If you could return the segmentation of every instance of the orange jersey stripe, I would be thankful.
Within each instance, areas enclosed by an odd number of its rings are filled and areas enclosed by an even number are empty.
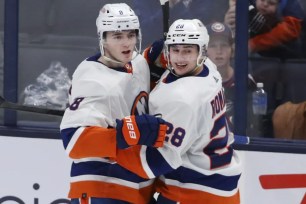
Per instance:
[[[81,198],[80,201],[81,203],[79,204],[89,204],[89,198],[88,197],[86,198]]]
[[[131,110],[131,115],[135,115],[135,114],[137,111],[137,104],[138,106],[141,101],[141,99],[145,99],[147,104],[148,97],[149,97],[147,92],[143,91],[139,93],[137,97],[136,97],[134,101],[138,103],[133,103],[133,106]]]
[[[149,178],[144,169],[141,161],[141,146],[134,146],[127,149],[118,149],[117,152],[116,160],[119,165],[131,171],[139,176],[143,178]]]
[[[94,126],[92,127],[87,127],[81,134],[69,155],[71,158],[78,159],[86,157],[115,157],[116,155],[116,130],[114,129],[108,129],[100,127]]]
[[[204,204],[202,203],[209,204],[240,204],[240,195],[238,190],[234,195],[227,197],[225,197],[213,194],[207,192],[190,189],[182,188],[175,186],[170,185],[166,185],[165,183],[160,180],[159,180],[155,183],[157,183],[157,192],[162,193],[163,196],[171,200],[176,201],[181,203],[179,204]]]
[[[71,183],[70,187],[69,198],[83,198],[85,193],[87,197],[92,197],[109,198],[127,201],[133,203],[142,204],[146,204],[150,201],[153,196],[154,192],[153,184],[149,186],[144,187],[140,189],[136,189],[116,184],[97,181],[84,181],[80,182],[75,182]]]

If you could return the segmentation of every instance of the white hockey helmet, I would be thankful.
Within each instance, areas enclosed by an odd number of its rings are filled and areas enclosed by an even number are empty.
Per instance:
[[[207,48],[209,40],[209,36],[206,28],[200,20],[196,19],[189,20],[183,19],[178,19],[170,26],[165,43],[165,55],[169,63],[169,45],[176,44],[193,44],[198,45],[199,49],[199,54],[197,58],[197,67],[202,66],[207,57]]]
[[[99,12],[99,15],[96,20],[97,32],[100,40],[100,44],[101,54],[103,57],[104,53],[103,45],[104,41],[104,33],[108,31],[117,31],[132,30],[136,30],[138,38],[138,49],[137,47],[135,48],[138,53],[141,51],[141,36],[140,25],[138,17],[136,16],[134,12],[127,4],[123,3],[116,3],[112,4],[105,4],[101,9]]]

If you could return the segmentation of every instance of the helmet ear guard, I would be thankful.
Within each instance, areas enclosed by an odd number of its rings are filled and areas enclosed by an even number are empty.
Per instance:
[[[137,41],[138,47],[136,44],[135,51],[139,54],[141,51],[141,43],[142,37],[141,33],[139,20],[132,9],[126,4],[124,3],[115,3],[113,4],[105,4],[101,9],[99,12],[99,15],[96,20],[97,31],[99,39],[99,43],[101,52],[101,56],[104,56],[104,49],[103,45],[105,40],[105,33],[109,31],[116,31],[120,32],[126,30],[136,30],[138,43]]]
[[[207,57],[207,49],[209,40],[209,36],[206,28],[200,20],[196,19],[188,20],[178,19],[171,25],[167,34],[166,40],[165,42],[164,55],[165,55],[168,62],[168,67],[173,73],[173,68],[171,67],[169,53],[169,46],[175,44],[193,44],[198,45],[199,50],[199,54],[197,58],[197,67],[198,67],[202,66],[205,61]]]

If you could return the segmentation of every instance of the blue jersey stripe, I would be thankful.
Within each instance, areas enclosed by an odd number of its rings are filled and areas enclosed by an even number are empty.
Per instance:
[[[74,163],[72,164],[71,173],[71,177],[83,175],[94,175],[101,176],[114,177],[120,179],[126,180],[132,182],[138,183],[141,182],[146,181],[149,179],[144,179],[116,164],[112,164],[98,161],[87,161],[89,162]]]
[[[165,178],[176,180],[182,183],[190,183],[197,184],[213,188],[218,189],[225,191],[229,191],[233,190],[237,188],[237,184],[240,177],[240,175],[232,176],[226,176],[218,174],[206,175],[203,174],[193,170],[183,167],[179,167],[178,169],[172,172],[165,175]]]
[[[147,162],[151,170],[156,177],[158,176],[174,170],[168,163],[156,148],[148,147],[146,151],[146,156]]]
[[[65,150],[66,149],[72,137],[77,130],[79,128],[69,128],[61,130],[61,132],[60,132],[63,142]]]

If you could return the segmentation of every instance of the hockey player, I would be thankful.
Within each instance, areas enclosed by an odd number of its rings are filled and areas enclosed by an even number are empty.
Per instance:
[[[159,176],[156,187],[159,194],[157,203],[162,204],[225,204],[236,204],[240,203],[238,183],[241,172],[241,163],[236,152],[232,149],[233,134],[229,131],[225,115],[226,106],[221,77],[216,67],[206,55],[209,38],[206,28],[199,19],[187,20],[178,19],[174,22],[169,29],[165,43],[165,56],[169,69],[162,76],[159,82],[150,94],[149,105],[151,114],[160,113],[167,122],[167,131],[166,142],[163,147],[158,148],[134,146],[130,148],[117,151],[116,160],[119,164],[145,178],[153,178]],[[157,49],[150,47],[149,52],[144,54],[148,57],[153,56],[149,63],[154,63],[164,58],[154,53]],[[163,59],[158,65],[163,65]],[[161,42],[153,44],[158,46]]]
[[[70,107],[66,109],[60,128],[66,152],[73,161],[71,169],[71,180],[69,196],[72,204],[125,204],[129,203],[148,204],[153,196],[153,180],[145,179],[123,168],[108,158],[116,158],[116,149],[124,149],[131,145],[145,145],[157,147],[162,145],[166,128],[162,119],[146,114],[148,110],[147,105],[150,79],[148,66],[144,58],[139,54],[141,37],[138,18],[127,4],[106,4],[100,11],[96,23],[99,37],[100,53],[85,60],[79,65],[73,75],[72,84],[69,97]],[[138,53],[134,51],[137,46]]]

